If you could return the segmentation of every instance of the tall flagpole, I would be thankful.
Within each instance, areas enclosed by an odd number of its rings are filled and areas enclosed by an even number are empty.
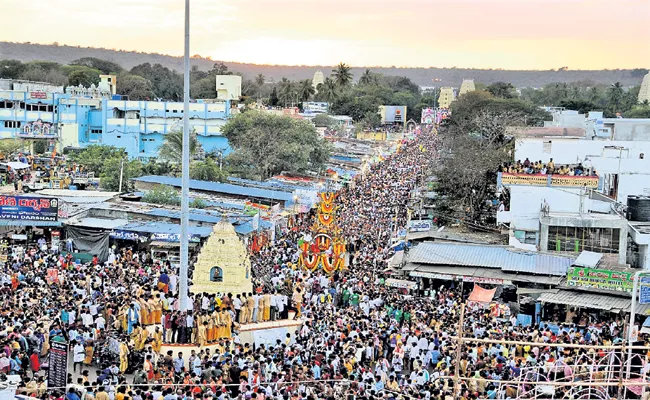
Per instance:
[[[189,174],[190,152],[190,136],[189,113],[190,85],[190,60],[189,56],[190,40],[190,0],[185,0],[185,29],[184,52],[184,97],[183,129],[182,148],[182,179],[181,202],[181,221],[180,256],[181,260],[179,282],[179,290],[180,310],[185,311],[188,307],[188,295],[189,231],[188,227],[189,213]]]

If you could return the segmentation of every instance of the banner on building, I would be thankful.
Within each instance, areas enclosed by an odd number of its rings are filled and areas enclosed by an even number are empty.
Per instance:
[[[54,222],[58,221],[58,211],[59,201],[55,198],[32,197],[24,196],[0,196],[0,219],[7,220],[40,221]]]
[[[381,110],[382,124],[391,123],[403,123],[406,121],[407,107],[405,106],[382,106]]]
[[[110,238],[122,240],[127,240],[143,242],[149,241],[149,234],[142,233],[130,231],[119,230],[115,230],[110,233]]]
[[[171,242],[173,243],[180,242],[181,236],[180,234],[172,233],[152,233],[150,237],[151,241]],[[197,234],[189,234],[188,236],[189,242],[194,243],[200,243],[201,240],[201,236]]]
[[[424,124],[432,124],[436,122],[436,113],[435,109],[431,108],[424,108],[422,109],[421,118],[421,123]]]
[[[409,233],[410,232],[427,232],[431,230],[432,226],[432,221],[430,220],[410,220],[408,226]]]
[[[576,267],[570,267],[567,272],[567,286],[585,287],[608,290],[628,292],[632,292],[634,274],[632,273],[597,269]]]
[[[68,343],[66,342],[52,341],[50,350],[48,376],[47,383],[48,388],[63,388],[67,386],[67,365]]]

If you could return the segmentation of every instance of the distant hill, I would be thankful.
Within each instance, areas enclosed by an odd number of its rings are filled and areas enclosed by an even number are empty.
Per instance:
[[[463,79],[468,78],[487,85],[497,81],[511,82],[515,87],[540,87],[548,83],[585,81],[608,85],[618,81],[625,86],[640,85],[645,70],[566,70],[556,71],[552,70],[540,71],[512,70],[494,70],[459,68],[423,68],[367,67],[372,71],[388,75],[405,76],[421,86],[448,86],[459,87]],[[15,59],[25,62],[36,60],[54,61],[65,64],[83,57],[94,57],[118,63],[127,70],[136,65],[148,62],[152,64],[158,63],[181,72],[183,65],[183,58],[160,54],[58,45],[48,45],[25,43],[0,42],[0,59]],[[265,75],[268,81],[278,81],[283,77],[293,80],[312,78],[315,71],[320,69],[327,77],[333,66],[286,66],[264,65],[225,62],[231,71],[239,72],[249,79],[260,73]],[[216,61],[203,58],[192,58],[192,65],[196,65],[203,70],[209,70]],[[359,77],[366,67],[356,67],[351,70],[356,78]]]

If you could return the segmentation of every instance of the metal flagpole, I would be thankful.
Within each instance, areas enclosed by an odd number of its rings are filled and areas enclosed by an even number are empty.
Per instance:
[[[190,147],[189,103],[190,93],[190,60],[189,56],[190,38],[190,0],[185,0],[185,30],[184,53],[184,97],[183,131],[182,146],[182,180],[181,203],[181,221],[180,256],[181,260],[179,282],[179,290],[180,310],[185,311],[188,306],[188,292],[189,236],[188,222],[189,218],[189,175]]]

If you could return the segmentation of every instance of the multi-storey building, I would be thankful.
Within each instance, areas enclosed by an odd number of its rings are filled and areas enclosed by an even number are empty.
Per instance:
[[[516,137],[513,162],[554,164],[555,174],[499,172],[498,186],[508,189],[509,200],[497,214],[497,221],[508,226],[511,245],[531,250],[567,252],[591,251],[617,254],[619,262],[650,269],[650,218],[637,211],[631,201],[650,195],[650,162],[647,156],[650,151],[650,119],[602,118],[602,113],[579,114],[575,111],[555,110],[553,120],[538,128],[514,129],[509,133]],[[559,166],[578,168],[585,172],[579,176],[556,173]]]
[[[92,144],[103,144],[124,148],[131,158],[151,158],[156,157],[167,133],[182,129],[182,120],[184,113],[183,102],[130,101],[114,94],[115,76],[102,76],[102,81],[98,87],[83,88],[79,87],[67,87],[64,92],[61,88],[35,84],[30,86],[23,83],[10,85],[5,81],[0,88],[0,139],[16,138],[31,140],[47,140],[51,148],[82,148]],[[227,154],[230,149],[226,138],[221,135],[221,128],[231,115],[229,99],[217,102],[198,100],[190,104],[190,126],[197,132],[198,141],[205,152],[215,151]]]

